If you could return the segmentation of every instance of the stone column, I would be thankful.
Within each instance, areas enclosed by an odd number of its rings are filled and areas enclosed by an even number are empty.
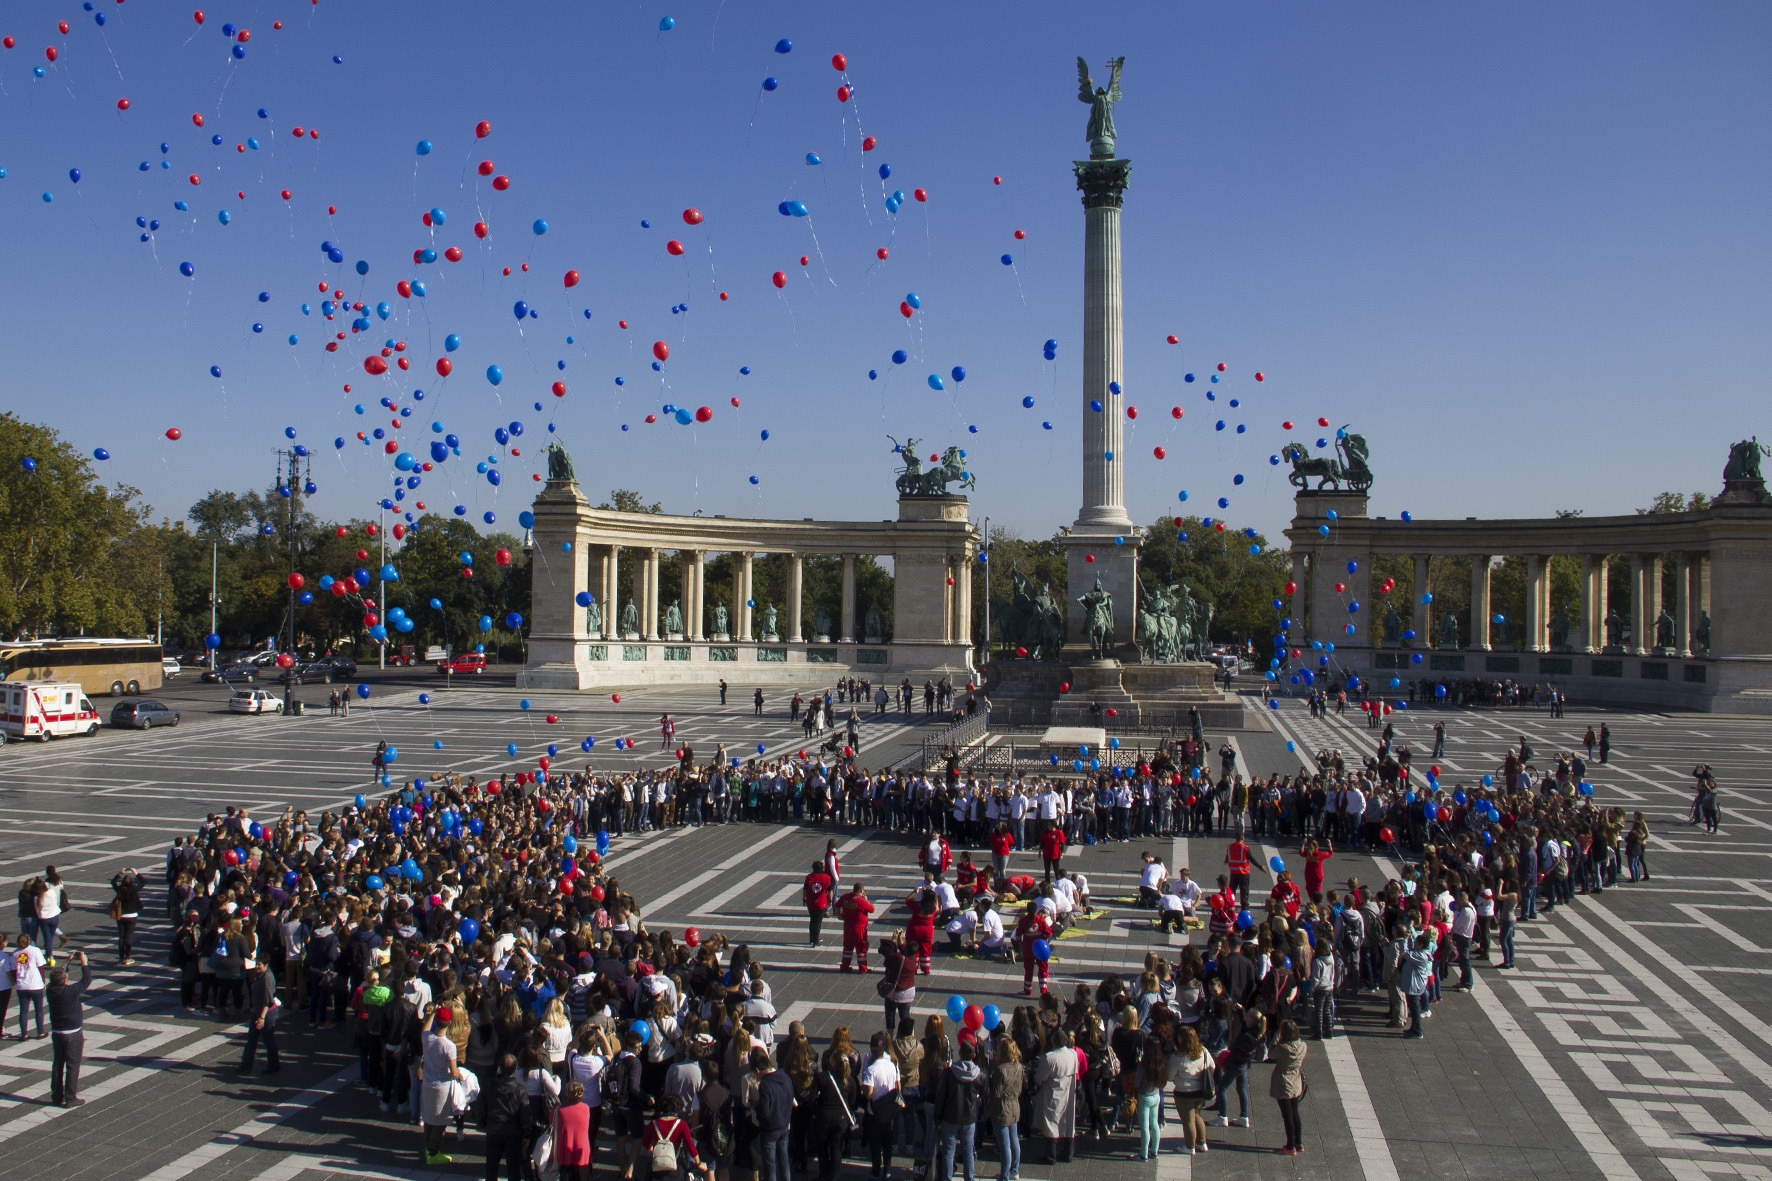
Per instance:
[[[1676,601],[1675,624],[1675,648],[1680,657],[1691,656],[1690,638],[1693,622],[1691,595],[1691,564],[1688,554],[1681,553],[1676,556]]]
[[[647,595],[645,609],[645,632],[647,640],[657,640],[661,638],[660,627],[660,551],[654,548],[647,551],[646,567]]]
[[[957,576],[951,556],[945,556],[942,562],[945,581],[943,600],[943,643],[953,643],[955,635],[954,605],[957,589]]]
[[[1075,163],[1075,172],[1086,214],[1083,350],[1082,428],[1083,494],[1077,525],[1127,529],[1133,524],[1124,507],[1123,472],[1124,395],[1111,390],[1123,378],[1123,323],[1120,214],[1130,169],[1128,160],[1110,159]]]
[[[1633,553],[1630,557],[1631,573],[1630,577],[1631,599],[1631,634],[1627,650],[1639,655],[1647,651],[1649,645],[1645,643],[1649,617],[1645,613],[1648,597],[1647,581],[1644,555]]]
[[[691,578],[687,609],[691,614],[685,618],[685,626],[693,639],[699,641],[705,639],[704,601],[705,591],[705,550],[688,551],[687,559],[691,564]]]
[[[963,554],[955,558],[956,568],[956,642],[964,643],[970,648],[972,644],[972,588],[975,561],[969,561],[967,555]]]
[[[603,591],[604,631],[605,637],[612,640],[620,639],[619,622],[619,560],[621,549],[620,545],[610,545],[608,549],[608,555],[605,573],[606,580]]]
[[[738,630],[737,639],[747,641],[753,639],[752,630],[753,609],[748,605],[753,599],[752,579],[754,555],[748,551],[740,555],[740,565],[735,574],[735,582],[739,587],[736,596],[736,606],[738,613]]]
[[[856,554],[844,553],[841,558],[842,581],[841,588],[840,628],[837,642],[846,644],[856,642],[856,578],[855,574]]]
[[[691,621],[693,606],[694,577],[692,566],[693,562],[691,550],[679,549],[677,553],[680,563],[680,580],[678,600],[682,617],[682,633],[685,640],[693,635],[695,629]]]
[[[1646,635],[1645,650],[1654,650],[1656,634],[1656,624],[1662,609],[1664,600],[1663,587],[1663,561],[1661,555],[1651,555],[1646,562],[1646,576],[1651,590],[1646,604],[1648,629]]]
[[[1414,602],[1412,616],[1412,627],[1416,634],[1415,647],[1432,648],[1430,604],[1423,601],[1423,596],[1428,593],[1430,559],[1429,555],[1413,555],[1413,584]]]
[[[1709,610],[1708,564],[1709,560],[1707,554],[1691,554],[1689,568],[1689,593],[1692,628],[1695,632],[1703,614]],[[1697,641],[1688,636],[1687,643],[1691,651],[1699,651]]]
[[[1466,648],[1475,651],[1486,651],[1490,649],[1490,623],[1491,617],[1490,596],[1491,574],[1490,564],[1492,555],[1483,554],[1471,556],[1472,581],[1471,586],[1471,634]]]
[[[803,556],[797,553],[790,555],[787,582],[787,641],[793,643],[803,642],[803,625],[802,612],[803,590]]]
[[[1546,632],[1546,622],[1543,606],[1548,560],[1538,554],[1526,555],[1526,616],[1523,643],[1519,644],[1520,651],[1542,651],[1547,647]]]
[[[1596,609],[1599,596],[1596,592],[1597,581],[1597,563],[1594,555],[1580,554],[1579,607],[1581,619],[1579,631],[1572,637],[1571,644],[1577,651],[1590,652],[1597,650],[1594,637],[1594,625]]]

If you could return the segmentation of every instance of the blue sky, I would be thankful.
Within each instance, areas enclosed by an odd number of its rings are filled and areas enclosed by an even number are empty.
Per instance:
[[[54,426],[173,517],[211,487],[264,486],[286,426],[314,450],[320,513],[367,514],[389,486],[389,457],[353,437],[389,420],[377,399],[413,407],[405,445],[423,452],[437,420],[463,444],[410,498],[515,520],[551,420],[591,495],[631,486],[681,512],[878,519],[892,514],[890,435],[965,446],[980,483],[974,513],[1043,536],[1077,514],[1082,220],[1069,162],[1087,152],[1073,60],[1128,56],[1118,130],[1134,171],[1124,214],[1127,402],[1140,407],[1123,455],[1134,518],[1230,497],[1229,520],[1275,532],[1290,516],[1289,488],[1267,458],[1321,415],[1367,435],[1378,474],[1373,512],[1456,517],[1628,512],[1662,488],[1717,490],[1728,442],[1755,433],[1768,375],[1769,9],[1758,4],[1226,5],[833,4],[676,0],[626,4],[259,0],[192,7],[105,1],[14,6],[0,21],[18,48],[0,52],[0,251],[9,408]],[[318,316],[322,279],[393,314],[359,336]],[[413,369],[371,378],[361,362],[385,337],[406,341]],[[708,425],[643,424],[666,403],[714,409]],[[447,382],[432,369],[450,332],[463,338]],[[464,260],[415,266],[412,251],[453,245]],[[855,100],[839,104],[831,54],[842,52]],[[513,420],[527,427],[514,458],[491,435]],[[251,29],[244,59],[230,57],[224,21]],[[921,187],[930,197],[887,214],[884,195]],[[484,158],[513,184],[497,193],[473,169]],[[495,490],[473,467],[492,454],[506,480]],[[654,340],[672,349],[663,375],[649,368]],[[424,280],[425,299],[398,297],[400,278]],[[809,218],[781,217],[782,200],[804,201]],[[897,310],[909,291],[924,305],[909,322]],[[1216,403],[1203,377],[1224,362]],[[142,244],[137,216],[163,224]]]

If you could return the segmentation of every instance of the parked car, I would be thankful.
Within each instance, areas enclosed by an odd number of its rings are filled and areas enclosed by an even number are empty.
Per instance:
[[[358,669],[357,662],[348,656],[332,655],[317,658],[309,663],[314,665],[327,664],[332,668],[334,678],[341,680],[356,676]]]
[[[237,692],[229,698],[229,712],[251,714],[273,713],[281,714],[284,708],[282,699],[265,690],[256,689],[243,692]]]
[[[202,680],[209,683],[243,682],[250,683],[255,681],[260,671],[260,666],[249,663],[235,662],[224,664],[218,669],[207,670],[203,675]]]
[[[330,684],[337,680],[344,680],[347,676],[328,657],[300,664],[282,675],[279,680],[294,684]]]
[[[182,670],[181,662],[175,657],[166,656],[162,661],[162,670],[163,680],[178,676]]]
[[[438,667],[440,673],[446,675],[461,673],[479,674],[484,672],[486,662],[484,654],[470,652],[460,654],[450,659],[439,662]]]
[[[160,702],[149,700],[118,703],[111,712],[110,723],[114,728],[134,728],[146,730],[156,726],[177,726],[181,715],[177,711]]]

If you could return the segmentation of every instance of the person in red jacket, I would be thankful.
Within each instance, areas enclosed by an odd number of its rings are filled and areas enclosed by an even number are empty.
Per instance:
[[[1333,844],[1331,840],[1326,849],[1319,846],[1315,839],[1306,839],[1300,849],[1300,856],[1304,864],[1304,889],[1314,903],[1321,904],[1325,883],[1324,863],[1334,856]]]
[[[867,944],[869,916],[875,912],[874,904],[866,896],[862,883],[858,882],[852,886],[850,894],[842,898],[838,907],[843,923],[843,954],[840,971],[850,971],[852,953],[859,957],[859,971],[864,974],[870,971],[867,961]]]
[[[1061,874],[1061,860],[1067,843],[1062,827],[1054,826],[1041,833],[1040,840],[1044,872],[1048,879],[1055,878]]]
[[[921,868],[933,874],[938,880],[952,865],[951,849],[946,839],[931,830],[926,835],[919,855]]]
[[[1050,941],[1053,933],[1050,921],[1038,908],[1035,901],[1029,900],[1013,932],[1024,964],[1024,996],[1032,996],[1033,978],[1037,968],[1040,979],[1041,995],[1046,995],[1049,975],[1049,964],[1035,955],[1033,945],[1040,940]]]
[[[1230,888],[1238,894],[1240,907],[1247,910],[1250,872],[1250,846],[1239,836],[1228,846],[1225,862],[1229,869]]]
[[[917,891],[910,903],[911,915],[907,923],[905,938],[907,958],[914,955],[919,972],[926,975],[931,973],[931,956],[935,930],[935,922],[939,903],[934,890],[924,887]]]
[[[1007,821],[1000,821],[989,839],[993,863],[993,877],[1000,879],[1007,876],[1010,856],[1015,847],[1014,835]]]
[[[803,885],[803,902],[807,909],[809,918],[809,946],[816,947],[821,946],[821,928],[829,908],[835,883],[824,868],[823,862],[815,862]]]
[[[1297,884],[1293,881],[1289,870],[1282,870],[1277,876],[1275,884],[1270,894],[1269,906],[1271,912],[1283,910],[1287,920],[1296,920],[1302,901],[1302,894]]]

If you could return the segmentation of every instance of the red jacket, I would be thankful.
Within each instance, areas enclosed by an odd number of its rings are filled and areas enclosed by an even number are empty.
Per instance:
[[[1226,862],[1232,875],[1248,875],[1250,871],[1250,851],[1249,846],[1241,841],[1235,841],[1227,848]]]
[[[811,909],[823,910],[829,907],[834,883],[828,873],[821,870],[807,874],[803,888],[803,903]]]
[[[1290,881],[1276,882],[1270,896],[1283,906],[1289,919],[1296,919],[1300,908],[1302,894],[1297,884]]]
[[[995,855],[1002,856],[1007,856],[1015,849],[1015,840],[1012,832],[1005,831],[992,834],[989,840],[990,847]]]
[[[839,904],[839,909],[846,931],[865,935],[870,915],[875,912],[874,904],[866,897],[852,893],[843,896]]]
[[[1046,830],[1040,837],[1043,859],[1055,861],[1061,858],[1067,842],[1063,830],[1055,826]]]
[[[919,857],[923,867],[938,873],[945,873],[952,865],[952,858],[950,845],[944,837],[938,837],[939,847],[939,859],[931,859],[929,852],[930,841],[924,841],[920,847]]]
[[[1050,921],[1043,913],[1036,912],[1030,916],[1025,914],[1017,924],[1016,935],[1024,949],[1029,949],[1034,941],[1042,939],[1050,940],[1052,936],[1052,927]]]

